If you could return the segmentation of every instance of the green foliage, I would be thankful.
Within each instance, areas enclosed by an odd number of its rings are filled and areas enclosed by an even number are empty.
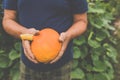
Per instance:
[[[114,47],[116,44],[116,40],[113,36],[112,33],[115,29],[113,25],[112,26],[112,21],[115,19],[114,14],[115,11],[114,10],[115,7],[111,6],[113,4],[109,4],[112,2],[107,3],[101,0],[89,0],[89,4],[88,19],[89,23],[88,26],[88,30],[81,36],[76,39],[74,39],[74,59],[73,70],[71,74],[73,79],[78,80],[114,80],[114,69],[112,63],[117,63],[117,51]]]
[[[119,6],[120,5],[115,5],[120,2],[117,0],[94,0],[88,0],[89,4],[88,19],[89,22],[87,31],[81,36],[75,39],[74,40],[74,57],[72,69],[71,76],[73,80],[114,80],[114,69],[112,63],[116,63],[117,62],[116,58],[117,56],[117,52],[115,48],[114,47],[116,44],[116,40],[113,36],[112,33],[115,29],[113,25],[112,26],[112,21],[113,21],[115,17],[114,16],[118,14],[116,10],[115,8]],[[5,33],[2,27],[2,24],[0,24],[0,80],[8,80],[9,77],[10,79],[11,80],[18,80],[19,72],[19,65],[20,49],[20,45],[21,47],[20,41],[13,38],[9,35]],[[0,16],[0,23],[2,23],[2,14]],[[0,13],[2,13],[2,11],[1,6],[0,9]],[[1,0],[0,0],[0,4],[1,2]],[[120,11],[118,8],[117,10],[119,10]]]

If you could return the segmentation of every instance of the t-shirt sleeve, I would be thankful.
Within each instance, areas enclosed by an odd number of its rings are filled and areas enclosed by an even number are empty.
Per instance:
[[[3,9],[5,9],[16,10],[17,8],[17,0],[3,0],[2,5]]]
[[[73,14],[80,13],[84,13],[88,11],[88,5],[87,0],[70,0],[71,7],[72,11]]]

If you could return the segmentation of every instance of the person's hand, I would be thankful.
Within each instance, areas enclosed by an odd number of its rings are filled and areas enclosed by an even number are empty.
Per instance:
[[[50,62],[50,64],[54,63],[60,59],[64,53],[70,40],[70,39],[65,32],[62,32],[60,35],[59,39],[62,43],[62,46],[60,51],[58,55],[55,59]]]
[[[30,41],[28,40],[22,40],[22,44],[24,51],[25,56],[31,61],[35,63],[39,63],[38,62],[35,58],[30,48]],[[38,30],[34,29],[35,28],[31,28],[27,30],[26,33],[29,34],[33,34],[33,35],[37,34]]]
[[[38,62],[35,58],[30,48],[30,41],[28,40],[22,40],[22,43],[24,51],[25,56],[31,61],[35,63],[39,63]]]

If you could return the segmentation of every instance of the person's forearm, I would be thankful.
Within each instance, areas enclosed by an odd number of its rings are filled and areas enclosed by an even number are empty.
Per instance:
[[[74,22],[74,23],[66,32],[66,33],[70,39],[74,38],[81,35],[82,34],[86,31],[87,27],[87,20],[81,20]]]
[[[11,35],[17,38],[21,37],[20,36],[20,34],[26,33],[27,28],[24,27],[18,24],[15,20],[10,19],[6,18],[8,19],[3,18],[3,27],[6,32]]]

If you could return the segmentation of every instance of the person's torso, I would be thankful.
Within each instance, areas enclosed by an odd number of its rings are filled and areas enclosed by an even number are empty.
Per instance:
[[[70,27],[71,27],[73,19],[71,18],[73,18],[71,13],[70,6],[69,2],[66,0],[18,0],[18,17],[20,24],[28,28],[34,27],[35,28],[39,30],[44,28],[49,27],[54,29],[60,33],[65,31]],[[24,54],[22,54],[22,59],[24,64],[29,67],[38,71],[40,70],[41,71],[46,71],[54,69],[59,67],[63,65],[67,62],[72,59],[72,41],[68,46],[62,58],[57,62],[53,64],[46,64],[38,63],[40,64],[35,64],[28,60]]]
[[[18,0],[18,11],[19,15],[18,16],[20,17],[18,17],[21,24],[26,27],[31,28],[29,27],[34,27],[38,29],[41,29],[46,27],[50,27],[55,29],[59,32],[62,32],[67,30],[72,24],[72,16],[69,0]]]

